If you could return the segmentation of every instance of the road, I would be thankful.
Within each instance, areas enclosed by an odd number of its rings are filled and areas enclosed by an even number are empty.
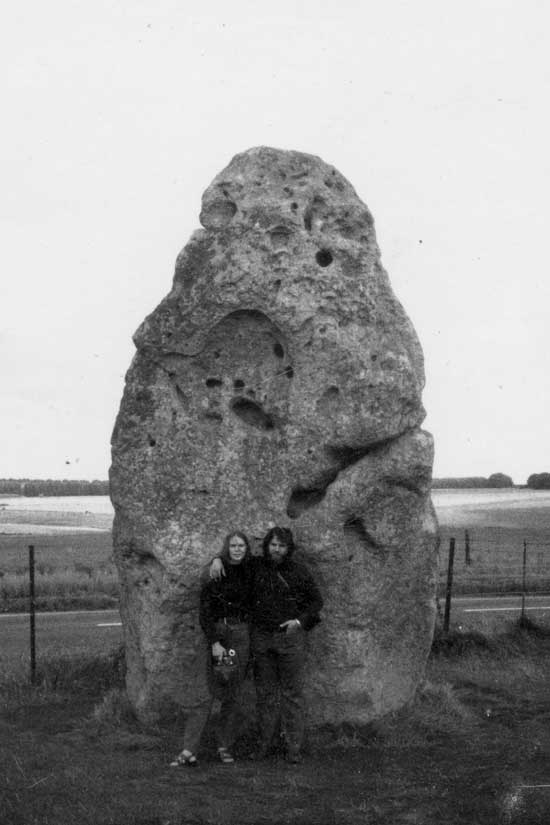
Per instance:
[[[36,614],[36,637],[37,653],[54,648],[67,651],[76,648],[84,648],[99,652],[116,646],[122,640],[122,630],[118,611],[114,610],[90,611],[47,612]],[[453,623],[462,620],[471,623],[477,618],[513,619],[520,615],[521,607],[521,596],[485,596],[469,597],[459,596],[452,599],[451,618]],[[0,655],[27,651],[30,643],[30,623],[28,614],[0,614]],[[550,595],[526,597],[525,609],[530,618],[536,618],[550,613]],[[441,599],[442,609],[445,602]]]
[[[46,653],[67,654],[75,650],[87,651],[97,653],[115,648],[122,638],[122,630],[118,611],[114,610],[102,611],[77,611],[37,613],[35,618],[36,650],[37,656]],[[29,614],[0,614],[0,660],[7,656],[28,655],[30,644],[30,621]]]
[[[452,602],[453,612],[461,612],[467,614],[509,613],[511,617],[521,612],[522,604],[521,596],[514,595],[501,596],[453,597]],[[525,611],[534,616],[550,611],[550,595],[528,595],[525,600]],[[441,599],[442,605],[445,599]]]

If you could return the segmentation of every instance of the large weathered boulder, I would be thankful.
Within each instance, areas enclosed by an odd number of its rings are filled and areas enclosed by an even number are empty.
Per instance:
[[[322,624],[311,633],[307,686],[310,723],[368,720],[399,707],[411,697],[423,672],[434,624],[437,527],[429,495],[432,461],[432,438],[422,430],[423,359],[417,337],[382,268],[371,215],[346,178],[314,156],[262,147],[237,155],[205,191],[200,218],[204,228],[196,231],[178,258],[172,290],[134,335],[137,353],[130,368],[112,442],[111,494],[115,510],[114,546],[121,582],[121,612],[125,631],[129,697],[142,719],[152,720],[174,705],[189,709],[205,689],[199,649],[203,642],[197,618],[199,572],[231,529],[241,529],[259,540],[273,523],[290,526],[326,600]]]

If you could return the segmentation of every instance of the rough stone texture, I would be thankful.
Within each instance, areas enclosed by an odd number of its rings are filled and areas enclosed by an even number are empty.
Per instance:
[[[175,704],[189,709],[205,689],[197,651],[202,641],[197,619],[198,574],[230,529],[243,529],[258,540],[273,523],[290,526],[326,600],[322,624],[310,634],[307,692],[310,723],[349,721],[363,722],[397,708],[411,697],[424,669],[434,623],[437,526],[429,495],[432,461],[432,437],[419,428],[425,415],[420,398],[424,382],[422,352],[411,324],[393,293],[380,259],[372,217],[347,180],[315,156],[260,147],[236,156],[204,193],[199,229],[178,257],[172,291],[135,333],[137,352],[129,372],[112,443],[111,493],[115,510],[114,543],[122,590],[121,609],[127,645],[128,693],[141,718],[152,721]]]

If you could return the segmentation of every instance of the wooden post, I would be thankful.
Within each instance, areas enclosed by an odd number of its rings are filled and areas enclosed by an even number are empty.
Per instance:
[[[521,612],[520,623],[523,624],[525,620],[525,608],[526,586],[526,570],[527,548],[527,543],[524,539],[523,546],[523,553],[522,576],[522,597]]]
[[[443,632],[447,633],[449,629],[451,606],[453,575],[454,562],[455,544],[455,538],[450,538],[449,548],[448,567],[447,577],[446,594],[443,628]]]
[[[36,680],[36,646],[35,623],[35,569],[34,546],[29,544],[29,598],[30,604],[29,608],[30,618],[30,676],[31,684],[34,684]]]
[[[465,566],[471,566],[470,540],[469,530],[465,530]]]

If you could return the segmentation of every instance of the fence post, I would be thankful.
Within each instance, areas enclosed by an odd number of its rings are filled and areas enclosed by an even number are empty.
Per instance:
[[[449,547],[448,567],[447,576],[446,594],[443,630],[447,634],[449,628],[451,605],[453,574],[455,546],[455,538],[450,538]]]
[[[36,680],[36,646],[35,623],[35,568],[34,545],[29,545],[29,593],[30,607],[29,611],[30,615],[30,676],[31,684],[34,684]]]
[[[470,540],[469,530],[465,530],[465,566],[471,566]]]
[[[523,546],[523,554],[522,577],[522,595],[521,612],[520,623],[523,624],[525,620],[525,607],[526,585],[526,572],[527,550],[527,543],[524,539]]]

